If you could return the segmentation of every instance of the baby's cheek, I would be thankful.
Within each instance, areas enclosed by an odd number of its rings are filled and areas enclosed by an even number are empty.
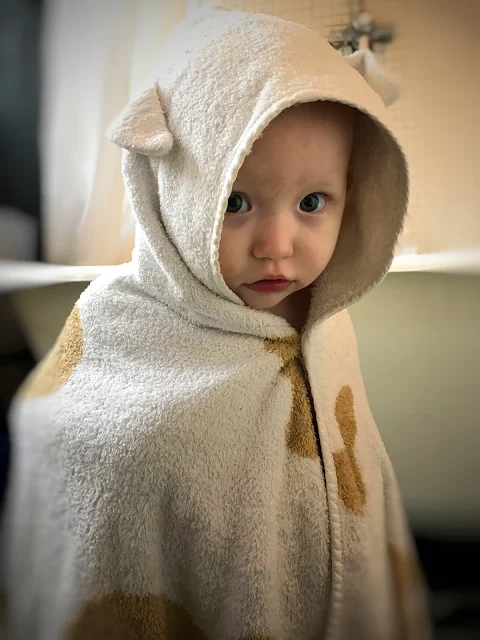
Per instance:
[[[326,232],[315,238],[309,249],[310,257],[310,263],[312,267],[321,273],[328,264],[335,250],[338,241],[339,231],[337,225],[332,224],[331,228],[327,227],[323,230]]]

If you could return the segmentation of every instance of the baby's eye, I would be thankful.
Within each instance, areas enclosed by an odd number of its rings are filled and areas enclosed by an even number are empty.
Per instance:
[[[234,192],[229,196],[227,208],[227,213],[243,213],[247,211],[249,207],[249,204],[244,195]]]
[[[319,192],[315,192],[310,194],[309,194],[303,198],[300,204],[300,207],[302,210],[310,213],[319,211],[325,207],[327,203],[327,197],[323,194]]]

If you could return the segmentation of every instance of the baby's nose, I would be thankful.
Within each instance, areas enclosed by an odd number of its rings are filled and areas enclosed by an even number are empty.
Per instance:
[[[293,254],[294,236],[294,232],[293,225],[286,220],[284,216],[272,216],[269,220],[262,223],[257,229],[255,234],[253,251],[254,255],[257,259],[269,259],[275,261],[281,260],[289,257]]]

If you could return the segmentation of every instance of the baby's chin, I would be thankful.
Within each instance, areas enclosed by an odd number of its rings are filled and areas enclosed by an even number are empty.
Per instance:
[[[248,306],[257,310],[271,310],[275,308],[291,294],[290,292],[262,293],[252,291],[243,287],[235,292],[243,301]]]

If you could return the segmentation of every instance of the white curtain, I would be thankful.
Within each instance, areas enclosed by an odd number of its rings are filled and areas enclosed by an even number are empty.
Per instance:
[[[105,130],[129,100],[135,97],[155,79],[155,64],[168,33],[185,14],[190,3],[186,0],[45,0],[42,60],[42,96],[39,146],[41,159],[43,259],[51,263],[75,265],[106,265],[122,263],[130,259],[134,238],[133,219],[125,196],[121,173],[121,151],[105,138]]]

